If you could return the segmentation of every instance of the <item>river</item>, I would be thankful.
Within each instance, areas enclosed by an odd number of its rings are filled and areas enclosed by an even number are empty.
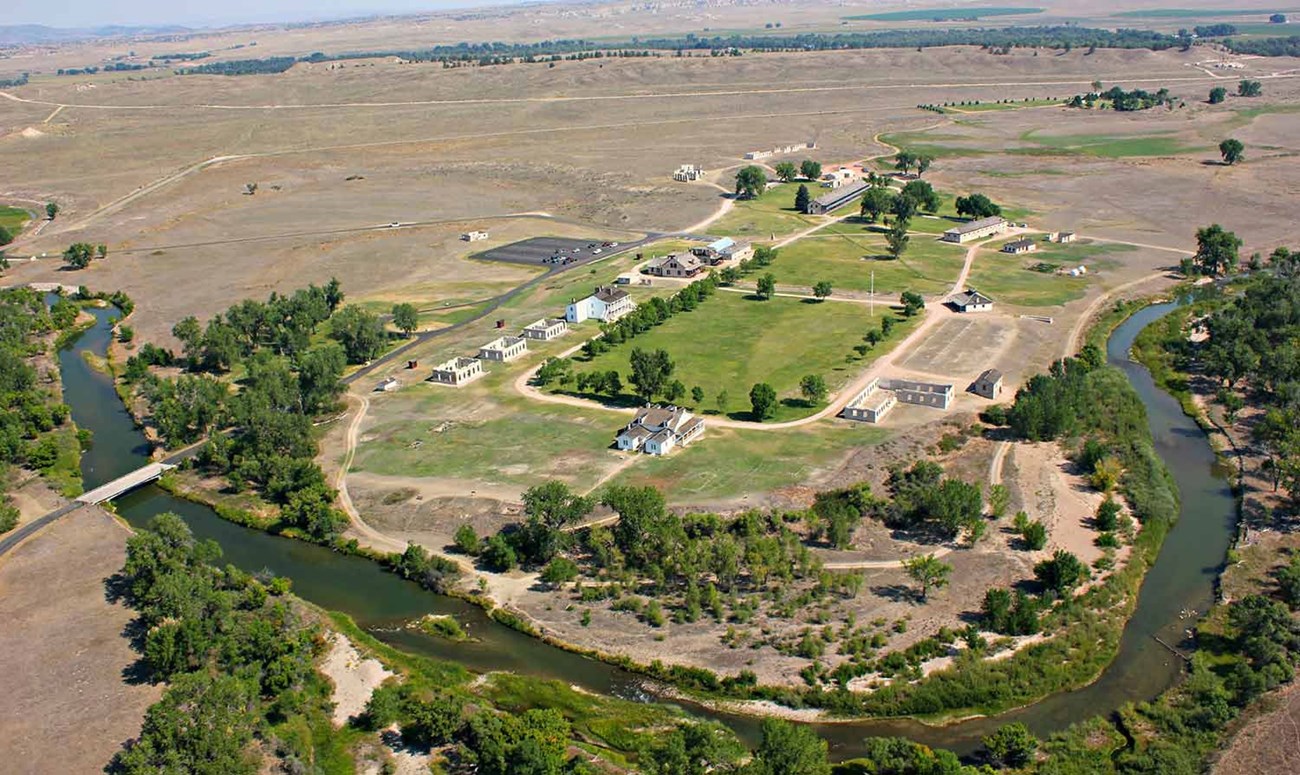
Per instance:
[[[1171,397],[1157,389],[1146,369],[1130,361],[1127,354],[1140,329],[1175,308],[1171,303],[1145,307],[1118,328],[1108,342],[1108,361],[1126,373],[1146,406],[1156,447],[1175,477],[1182,496],[1182,512],[1142,585],[1138,605],[1121,639],[1118,656],[1096,682],[1077,691],[1059,693],[1029,707],[993,718],[936,728],[906,719],[814,724],[815,730],[830,742],[833,759],[852,758],[868,736],[899,735],[964,754],[974,751],[980,738],[1006,722],[1021,721],[1042,736],[1089,717],[1114,711],[1126,702],[1151,699],[1177,680],[1181,670],[1178,659],[1154,640],[1156,635],[1169,644],[1183,644],[1194,620],[1180,618],[1184,610],[1207,611],[1212,602],[1214,584],[1234,532],[1235,504],[1227,482],[1215,473],[1215,456],[1202,432]],[[118,513],[136,528],[144,525],[156,514],[170,511],[181,515],[197,537],[217,541],[227,561],[247,571],[267,571],[292,579],[295,593],[320,607],[346,613],[381,640],[405,651],[458,662],[475,671],[505,670],[563,681],[593,692],[646,700],[643,677],[548,645],[490,620],[480,608],[461,600],[431,593],[386,571],[373,561],[339,554],[319,546],[267,534],[223,520],[210,508],[174,497],[152,484],[115,500]],[[114,309],[94,309],[97,324],[59,354],[65,400],[77,425],[93,432],[93,441],[80,463],[87,490],[141,466],[150,448],[115,392],[109,377],[93,369],[82,355],[83,350],[102,356],[111,340]],[[472,642],[452,643],[401,626],[428,613],[453,614],[475,638]],[[688,703],[679,703],[694,713],[724,722],[750,743],[757,738],[758,719],[714,712]]]

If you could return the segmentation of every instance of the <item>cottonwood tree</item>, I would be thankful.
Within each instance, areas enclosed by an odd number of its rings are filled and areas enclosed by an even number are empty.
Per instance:
[[[773,387],[766,383],[758,383],[753,385],[749,394],[752,416],[760,422],[771,417],[774,413],[776,405],[776,393]]]
[[[0,226],[0,246],[8,245],[13,241],[14,237],[13,233],[7,228],[3,226]]]
[[[895,168],[901,171],[905,174],[909,172],[911,168],[917,164],[917,156],[913,153],[904,151],[898,153],[895,157]]]
[[[919,293],[912,291],[904,291],[900,298],[901,305],[902,303],[904,315],[910,317],[915,315],[925,307],[924,299]]]
[[[773,298],[775,294],[775,275],[768,273],[757,279],[757,294],[758,298],[765,301]]]
[[[973,193],[967,196],[957,197],[955,207],[958,216],[967,216],[973,219],[978,219],[1001,215],[1001,208],[982,193]]]
[[[414,305],[410,303],[399,303],[392,308],[392,318],[394,326],[403,332],[405,336],[409,337],[419,326],[419,315],[418,311]]]
[[[387,340],[387,334],[380,319],[374,314],[355,306],[348,306],[336,313],[331,320],[330,337],[342,345],[350,363],[358,364],[371,360],[382,352]]]
[[[1238,90],[1238,95],[1244,97],[1256,97],[1262,95],[1262,87],[1260,81],[1250,80],[1243,80],[1239,83]]]
[[[740,198],[753,198],[763,193],[766,188],[767,182],[766,174],[762,168],[755,165],[750,165],[738,170],[736,177],[735,193]]]
[[[1211,89],[1208,100],[1209,104],[1219,104],[1224,102],[1228,94],[1227,89],[1221,86]]]
[[[909,243],[910,238],[907,232],[907,225],[904,220],[900,219],[895,221],[886,235],[886,240],[889,254],[892,258],[897,259],[904,253]]]
[[[871,222],[877,221],[881,215],[890,211],[894,204],[895,194],[890,189],[879,187],[871,187],[863,196],[860,206],[860,216]]]
[[[1073,589],[1092,577],[1088,567],[1073,554],[1063,549],[1057,549],[1051,558],[1041,561],[1034,566],[1035,577],[1048,589],[1063,597],[1069,596]]]
[[[48,220],[54,220],[60,210],[60,208],[58,204],[54,202],[48,202],[45,206],[45,210]]]
[[[821,163],[811,160],[804,160],[800,166],[801,176],[808,180],[816,180],[820,178],[822,174],[822,167]]]
[[[820,404],[825,401],[828,394],[828,388],[824,379],[821,375],[813,374],[804,376],[801,380],[800,385],[801,395],[812,405]]]
[[[1198,229],[1196,235],[1198,249],[1192,260],[1195,267],[1204,274],[1214,276],[1226,274],[1234,270],[1239,260],[1238,251],[1243,241],[1232,232],[1225,230],[1218,223]]]
[[[1231,138],[1223,140],[1219,145],[1219,149],[1223,160],[1227,165],[1232,165],[1240,161],[1244,161],[1244,144],[1238,140]]]
[[[916,160],[918,178],[922,176],[925,172],[929,170],[935,159],[932,155],[919,155]]]
[[[903,568],[908,576],[920,587],[920,597],[922,602],[927,601],[929,590],[945,587],[948,583],[949,577],[953,569],[951,565],[945,563],[932,554],[926,554],[903,560]]]
[[[1029,764],[1038,748],[1039,742],[1024,724],[1016,722],[1004,725],[991,735],[985,737],[982,741],[990,759],[1000,767],[1009,768],[1022,768]]]
[[[639,395],[647,401],[651,401],[666,388],[673,373],[675,366],[666,350],[660,349],[650,351],[635,347],[630,356],[631,371],[630,382],[637,390]]]
[[[915,207],[933,213],[937,211],[941,204],[941,199],[929,182],[918,179],[908,182],[903,188],[900,196],[911,201]]]
[[[747,775],[830,775],[831,769],[827,755],[829,745],[808,727],[795,725],[782,720],[768,718],[762,722],[762,741],[754,753],[754,760],[746,771]]]
[[[814,284],[812,288],[813,295],[820,300],[824,300],[832,295],[832,284],[828,281],[823,280]]]
[[[65,261],[71,268],[79,270],[88,267],[95,254],[95,247],[88,243],[74,243],[64,250],[63,256]]]
[[[793,162],[787,161],[783,161],[775,164],[773,168],[778,178],[784,182],[791,182],[798,176],[798,170]]]

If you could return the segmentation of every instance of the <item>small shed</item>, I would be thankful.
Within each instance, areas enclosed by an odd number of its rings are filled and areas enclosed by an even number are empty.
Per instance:
[[[997,399],[1001,393],[1003,384],[1003,375],[998,369],[987,369],[978,376],[972,386],[972,391],[978,395],[990,399]]]

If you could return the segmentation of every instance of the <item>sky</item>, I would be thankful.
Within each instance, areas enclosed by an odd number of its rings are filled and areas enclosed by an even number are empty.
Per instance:
[[[210,26],[253,23],[325,20],[386,13],[411,13],[460,7],[511,4],[522,0],[54,0],[5,0],[0,25],[37,24],[53,27],[82,27],[108,25],[152,25],[175,24],[190,26]]]

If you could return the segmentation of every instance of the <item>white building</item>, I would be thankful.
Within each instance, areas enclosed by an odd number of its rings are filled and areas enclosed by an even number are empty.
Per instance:
[[[389,376],[379,382],[375,389],[378,392],[391,392],[400,388],[401,384],[399,380],[393,376]]]
[[[686,446],[703,432],[705,425],[704,419],[695,416],[688,410],[674,406],[663,407],[647,406],[638,410],[636,416],[619,434],[616,439],[618,449],[626,451],[641,451],[653,455],[665,455],[678,447]]]
[[[1064,244],[1074,242],[1076,238],[1076,233],[1069,231],[1061,231],[1056,238],[1056,242]]]
[[[978,312],[991,311],[993,307],[993,299],[973,289],[969,289],[953,296],[949,301],[959,312]]]
[[[460,239],[463,241],[472,242],[485,240],[489,238],[489,233],[485,231],[471,231],[466,233],[461,234]]]
[[[568,305],[565,318],[570,324],[592,319],[604,322],[612,322],[631,312],[635,305],[629,294],[621,289],[599,285],[593,294],[581,300],[575,300]]]
[[[967,222],[944,232],[942,240],[960,244],[965,242],[992,236],[1006,231],[1008,224],[1006,220],[998,216]]]
[[[523,329],[522,334],[523,338],[541,341],[549,341],[565,334],[568,330],[566,320],[557,318],[553,319],[543,318],[531,324]]]
[[[520,337],[503,336],[482,346],[479,350],[478,359],[497,362],[506,362],[518,357],[527,351],[527,340]]]
[[[454,386],[461,386],[476,379],[484,374],[482,362],[476,358],[458,357],[438,365],[434,368],[428,380],[433,383]]]

